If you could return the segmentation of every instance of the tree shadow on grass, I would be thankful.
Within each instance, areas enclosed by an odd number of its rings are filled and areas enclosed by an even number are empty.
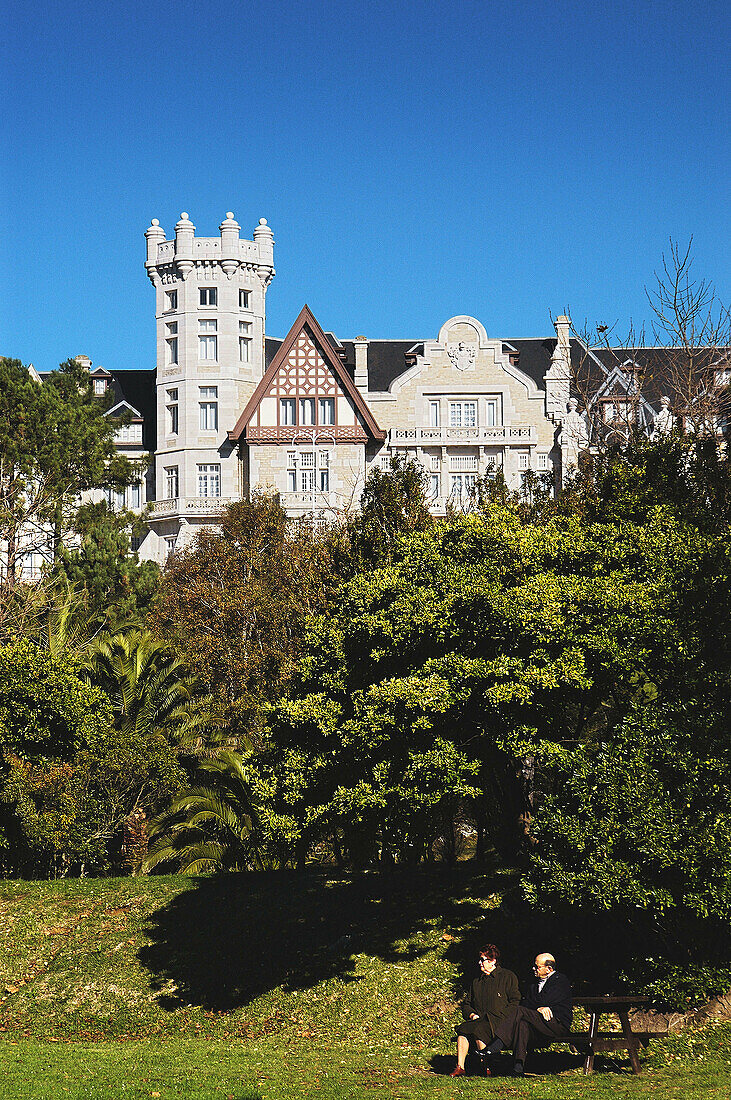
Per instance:
[[[178,894],[164,907],[154,913],[147,931],[152,943],[140,950],[139,959],[151,975],[154,989],[174,988],[176,992],[158,997],[159,1005],[172,1009],[192,1003],[214,1011],[229,1011],[278,986],[291,990],[308,988],[331,977],[355,982],[354,955],[364,953],[390,962],[407,962],[432,949],[434,944],[398,946],[437,917],[448,927],[481,918],[480,905],[459,903],[465,876],[419,869],[336,878],[317,872],[276,872],[227,874],[194,880],[193,887]]]
[[[226,874],[190,880],[191,885],[154,913],[147,931],[151,942],[139,952],[140,961],[151,974],[153,988],[161,992],[157,1003],[171,1010],[191,1003],[213,1011],[230,1011],[275,988],[302,991],[334,976],[345,982],[355,981],[355,955],[363,954],[402,965],[434,949],[440,926],[444,931],[445,956],[464,976],[455,984],[454,997],[458,1000],[476,972],[475,961],[481,946],[491,941],[502,947],[503,965],[517,972],[523,989],[531,977],[531,965],[537,951],[553,950],[562,969],[574,976],[576,986],[602,990],[600,960],[608,957],[606,940],[591,934],[583,945],[577,930],[534,910],[519,900],[509,875],[489,874],[463,866],[450,871],[441,866],[337,877],[318,871]],[[509,900],[491,909],[482,900],[507,887]],[[576,975],[591,973],[591,981],[576,981]],[[420,944],[418,932],[428,933]]]

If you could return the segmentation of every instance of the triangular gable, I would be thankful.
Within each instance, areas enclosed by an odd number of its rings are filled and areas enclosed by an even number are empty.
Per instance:
[[[139,411],[132,406],[126,400],[122,400],[103,414],[107,416],[119,415],[122,412],[130,412],[133,419],[143,419]]]
[[[308,426],[253,431],[250,424],[263,399],[276,389],[286,390],[286,385],[278,385],[287,375],[294,377],[295,371],[313,373],[323,378],[324,392],[335,394],[338,386],[347,396],[355,409],[358,424],[351,426],[334,425],[333,437],[338,441],[374,439],[383,442],[386,434],[377,424],[370,410],[327,337],[306,304],[275,356],[229,436],[230,440],[237,441],[242,438],[260,442],[285,441],[312,429]],[[325,375],[331,376],[331,385]]]

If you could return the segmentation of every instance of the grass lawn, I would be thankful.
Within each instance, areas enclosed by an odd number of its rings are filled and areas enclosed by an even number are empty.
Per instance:
[[[450,1079],[458,993],[473,970],[477,947],[490,941],[502,944],[509,966],[524,975],[537,949],[550,944],[571,974],[584,971],[570,942],[516,903],[511,876],[427,868],[384,875],[337,876],[285,873],[0,884],[0,1100],[22,1098],[230,1097],[241,1100],[287,1097],[531,1097],[546,1100],[592,1097],[727,1100],[731,1095],[731,1024],[653,1042],[639,1079],[620,1066],[598,1060],[601,1072],[584,1079],[575,1058],[555,1050],[535,1058],[536,1075],[517,1082],[510,1077]]]
[[[654,1044],[640,1078],[607,1063],[588,1079],[576,1068],[564,1068],[572,1059],[555,1054],[534,1067],[545,1072],[516,1081],[509,1077],[451,1079],[443,1074],[447,1067],[444,1050],[384,1047],[371,1049],[334,1044],[322,1048],[304,1041],[289,1043],[278,1040],[221,1042],[192,1039],[52,1043],[37,1039],[0,1042],[0,1098],[97,1098],[103,1100],[141,1097],[252,1100],[297,1097],[341,1098],[359,1096],[374,1098],[466,1097],[529,1098],[536,1100],[581,1100],[588,1098],[675,1100],[727,1100],[731,1092],[731,1026],[725,1026]],[[430,1066],[437,1059],[437,1074]]]

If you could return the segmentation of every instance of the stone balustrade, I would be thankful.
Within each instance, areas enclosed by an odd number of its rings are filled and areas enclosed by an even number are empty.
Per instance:
[[[538,440],[537,428],[533,425],[511,426],[455,427],[442,426],[436,427],[394,428],[389,431],[387,443],[391,446],[402,446],[449,445],[462,443],[471,444],[491,444],[524,445],[535,444]]]

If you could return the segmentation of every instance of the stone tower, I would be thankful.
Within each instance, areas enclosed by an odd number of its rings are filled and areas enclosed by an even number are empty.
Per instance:
[[[171,241],[155,218],[146,232],[147,249],[146,270],[156,292],[157,353],[156,376],[157,410],[157,448],[155,456],[156,501],[150,506],[150,525],[158,545],[150,548],[160,562],[172,550],[184,547],[194,529],[219,514],[224,504],[240,497],[239,466],[226,437],[265,371],[265,300],[267,288],[273,276],[273,235],[264,218],[258,222],[251,241],[240,239],[240,227],[230,211],[219,227],[220,237],[197,237],[188,213],[182,213]]]

